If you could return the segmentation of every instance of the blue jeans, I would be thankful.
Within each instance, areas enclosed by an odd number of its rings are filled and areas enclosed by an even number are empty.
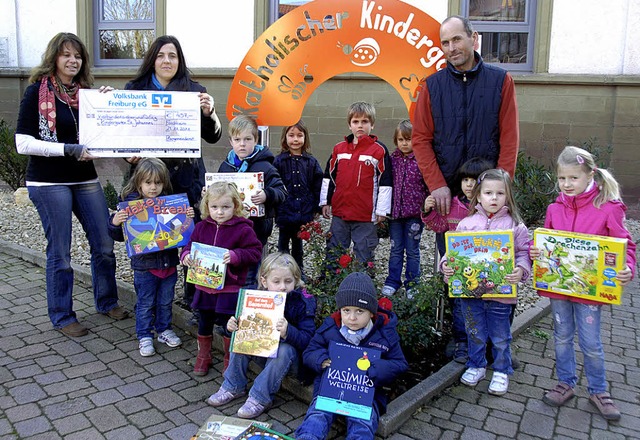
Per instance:
[[[323,440],[327,438],[331,427],[337,416],[336,414],[319,410],[315,407],[316,401],[314,397],[302,423],[295,432],[295,438],[299,440]],[[345,417],[347,427],[346,440],[362,440],[373,439],[377,430],[379,419],[379,411],[376,403],[374,399],[373,406],[373,410],[371,416],[371,420],[365,420],[352,417]]]
[[[280,387],[283,379],[287,374],[292,364],[296,363],[298,358],[297,350],[293,346],[281,340],[278,347],[277,357],[273,358],[268,358],[245,355],[243,354],[231,353],[228,367],[224,374],[224,380],[221,387],[235,394],[245,391],[248,382],[247,373],[249,362],[252,360],[264,368],[255,379],[248,396],[253,398],[263,405],[267,405],[271,403]]]
[[[47,241],[46,256],[46,276],[48,313],[54,328],[61,328],[77,321],[73,306],[72,294],[74,277],[71,261],[72,212],[77,217],[83,228],[90,246],[93,293],[96,310],[100,313],[106,313],[119,305],[115,275],[116,262],[113,250],[113,242],[108,233],[109,214],[101,184],[97,183],[72,185],[28,186],[29,197],[35,205],[41,220]]]
[[[559,381],[574,387],[577,383],[576,366],[576,359],[574,345],[574,337],[577,329],[579,345],[584,357],[584,372],[587,379],[589,394],[597,394],[607,391],[607,385],[605,375],[605,362],[600,333],[601,311],[601,305],[587,305],[565,300],[551,299],[551,307],[554,323],[554,339],[556,359],[556,370]]]
[[[152,331],[154,327],[158,335],[168,329],[171,329],[172,313],[172,305],[175,293],[175,285],[177,281],[177,271],[166,278],[161,278],[156,276],[149,271],[143,270],[134,270],[134,284],[136,292],[137,300],[135,312],[136,320],[136,333],[138,339],[149,337],[153,337]]]
[[[464,317],[468,343],[468,357],[467,368],[486,368],[487,364],[486,353],[486,347],[488,339],[492,341],[493,367],[494,371],[506,374],[513,374],[511,361],[510,344],[512,339],[510,327],[510,321],[511,305],[489,300],[460,298],[461,304]]]
[[[405,281],[404,286],[407,288],[419,281],[420,269],[420,241],[424,225],[420,218],[412,218],[395,219],[390,221],[390,235],[391,245],[389,263],[389,273],[384,284],[397,289],[402,285],[401,279],[404,257],[406,251],[406,260]]]

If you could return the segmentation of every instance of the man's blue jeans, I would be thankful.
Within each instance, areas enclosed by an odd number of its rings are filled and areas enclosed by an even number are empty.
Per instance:
[[[161,278],[146,270],[134,270],[134,283],[137,299],[135,312],[136,320],[136,333],[138,339],[149,337],[153,338],[153,331],[154,327],[158,336],[167,329],[171,329],[172,313],[172,305],[175,293],[175,285],[177,281],[177,271],[166,278]]]
[[[486,353],[486,346],[488,339],[492,341],[493,367],[493,371],[508,374],[514,374],[511,362],[510,343],[512,339],[510,324],[511,305],[489,300],[460,298],[462,310],[464,316],[468,343],[468,357],[467,368],[486,368],[487,364]]]
[[[590,394],[597,394],[607,391],[607,386],[605,370],[605,359],[600,335],[601,321],[601,305],[589,305],[558,299],[551,299],[551,307],[554,324],[554,339],[556,359],[556,370],[559,381],[575,387],[577,382],[576,367],[576,358],[574,344],[575,334],[577,330],[579,345],[584,357],[584,372],[587,379],[588,390]]]
[[[295,432],[295,438],[299,440],[323,440],[327,438],[331,427],[337,416],[336,414],[319,410],[315,407],[316,401],[314,397],[302,423]],[[373,440],[379,423],[379,411],[376,403],[374,399],[373,405],[373,409],[370,420],[365,420],[352,417],[345,417],[347,427],[346,440]]]
[[[406,251],[406,260],[405,281],[404,286],[409,289],[412,284],[419,282],[420,268],[420,241],[424,225],[419,217],[393,220],[389,221],[389,228],[391,245],[389,263],[389,273],[384,284],[392,287],[397,290],[402,284],[401,278],[405,253]]]
[[[54,328],[61,328],[77,321],[73,306],[72,292],[74,275],[71,265],[72,212],[79,219],[90,246],[92,281],[95,306],[98,312],[105,313],[118,306],[118,297],[115,276],[116,263],[113,248],[113,241],[108,234],[109,213],[101,185],[97,182],[87,184],[40,186],[28,186],[29,196],[38,211],[44,230],[47,241],[46,254],[47,258],[46,273],[48,313]]]
[[[280,341],[276,358],[268,358],[245,355],[243,354],[231,353],[228,367],[224,374],[224,380],[222,384],[222,388],[235,394],[245,391],[248,381],[247,374],[249,362],[252,360],[264,368],[255,379],[253,384],[249,392],[249,396],[253,398],[263,405],[267,405],[271,403],[280,387],[283,379],[287,374],[292,364],[296,363],[298,358],[297,350],[291,345],[284,342]]]

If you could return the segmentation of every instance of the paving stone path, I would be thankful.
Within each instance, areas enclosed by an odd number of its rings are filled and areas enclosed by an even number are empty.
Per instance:
[[[0,248],[0,440],[17,439],[114,439],[189,439],[208,416],[217,411],[207,406],[203,400],[220,386],[219,370],[213,370],[207,377],[197,378],[190,374],[197,347],[193,337],[177,329],[184,342],[182,347],[174,349],[156,343],[158,354],[145,359],[139,355],[135,338],[135,324],[132,318],[117,322],[95,312],[89,286],[79,281],[75,283],[74,306],[80,321],[91,330],[87,336],[71,339],[52,329],[46,311],[44,269],[19,258],[9,248]],[[508,395],[496,398],[487,394],[488,381],[483,381],[475,390],[457,384],[419,410],[390,438],[394,440],[444,438],[479,439],[517,438],[640,439],[640,303],[638,299],[638,284],[635,280],[620,307],[605,307],[603,326],[608,376],[612,393],[624,415],[619,423],[606,423],[589,405],[582,375],[577,398],[566,407],[554,410],[541,402],[543,390],[555,384],[551,322],[549,316],[514,341],[522,366],[513,376]],[[281,390],[272,409],[259,418],[271,422],[276,430],[289,434],[301,423],[307,405]],[[234,415],[242,400],[222,408],[222,414]],[[332,433],[332,438],[343,438],[343,428],[339,425]],[[216,368],[222,362],[217,355]]]

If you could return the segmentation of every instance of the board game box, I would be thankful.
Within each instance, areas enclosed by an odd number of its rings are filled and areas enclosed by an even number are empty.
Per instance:
[[[183,246],[187,244],[194,229],[193,219],[186,215],[187,210],[190,206],[186,194],[171,195],[123,202],[118,203],[118,209],[126,212],[128,216],[126,221],[122,225],[124,234],[127,253],[129,257],[141,254],[161,251],[161,250]]]
[[[489,231],[473,231],[445,232],[447,265],[455,271],[448,281],[450,297],[469,298],[498,297],[505,298],[517,296],[517,288],[505,280],[505,276],[513,272],[514,268],[513,230],[493,230]]]
[[[621,304],[623,288],[616,279],[617,273],[626,268],[626,250],[627,240],[609,237],[538,228],[534,232],[534,246],[541,250],[541,256],[533,262],[533,288],[573,297],[577,297],[610,304]]]
[[[264,190],[264,172],[244,172],[242,173],[205,173],[205,186],[208,188],[213,182],[224,181],[236,183],[245,210],[252,217],[260,217],[265,215],[265,209],[264,204],[255,204],[251,201],[251,197],[259,191]]]

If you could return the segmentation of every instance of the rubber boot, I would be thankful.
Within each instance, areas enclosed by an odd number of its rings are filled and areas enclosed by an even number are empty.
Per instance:
[[[193,374],[197,376],[204,376],[208,374],[209,369],[212,364],[211,348],[212,344],[212,335],[207,336],[197,335],[198,351],[196,362],[194,367]]]
[[[230,348],[231,338],[223,336],[224,353],[223,366],[222,375],[225,372],[229,364],[230,356]]]

